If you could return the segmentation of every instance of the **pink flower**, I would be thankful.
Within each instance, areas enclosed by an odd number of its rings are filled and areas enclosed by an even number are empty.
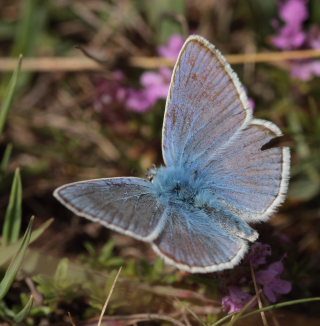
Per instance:
[[[291,69],[291,73],[292,77],[300,79],[304,81],[307,81],[311,79],[315,76],[320,76],[320,61],[318,60],[310,61],[312,60],[304,60],[306,61],[301,61],[293,63]]]
[[[290,292],[292,288],[291,283],[288,281],[280,279],[280,275],[284,271],[283,263],[280,261],[273,263],[269,265],[267,269],[256,272],[256,279],[259,284],[263,286],[263,292],[271,302],[276,302],[277,298],[276,297],[277,294],[286,294]]]
[[[142,74],[141,79],[141,83],[148,92],[148,96],[156,101],[159,99],[166,98],[167,96],[172,73],[171,69],[163,67],[164,68],[159,68],[159,72],[146,72]]]
[[[253,296],[243,291],[239,288],[237,287],[231,286],[228,288],[229,296],[222,297],[222,307],[224,311],[228,311],[229,314],[242,310],[245,305],[253,298]],[[255,304],[254,302],[252,306],[256,305]]]
[[[300,26],[307,18],[308,20],[309,14],[307,8],[307,0],[290,0],[288,1],[279,1],[280,11],[280,16],[283,21],[288,25],[295,26]]]
[[[127,98],[126,102],[126,106],[133,111],[140,113],[142,113],[149,110],[154,104],[154,102],[149,100],[148,96],[148,92],[144,89],[128,89],[127,92],[128,97]]]
[[[132,110],[136,112],[143,112],[147,111],[154,106],[156,102],[160,99],[165,99],[167,96],[171,77],[172,71],[168,68],[160,68],[158,72],[146,72],[141,75],[140,81],[143,87],[142,89],[128,89],[128,96],[126,102],[127,107]]]
[[[303,30],[303,23],[309,16],[306,5],[307,5],[305,0],[291,0],[284,2],[279,2],[280,12],[280,16],[285,23],[283,27],[279,29],[278,35],[274,36],[272,40],[273,44],[277,47],[281,49],[287,50],[292,49],[296,49],[302,46],[305,41],[307,37],[306,33]]]
[[[175,60],[177,58],[184,43],[184,39],[181,35],[177,34],[175,34],[170,37],[166,45],[159,46],[158,50],[158,54],[163,57]]]
[[[136,112],[143,112],[147,111],[153,107],[159,99],[165,99],[167,96],[172,74],[172,70],[168,68],[162,67],[157,71],[152,72],[150,71],[145,72],[141,75],[140,82],[143,88],[139,89],[128,89],[126,104],[128,108]],[[159,47],[158,51],[160,55],[167,58],[176,59],[179,53],[184,41],[181,35],[172,35],[168,41],[167,44]]]
[[[129,88],[124,86],[124,77],[121,71],[117,71],[113,73],[113,79],[99,79],[97,85],[97,90],[94,103],[94,106],[97,111],[103,113],[107,116],[114,115],[111,111],[116,108],[124,106],[133,111],[140,113],[150,110],[156,103],[160,99],[165,99],[167,96],[172,74],[172,70],[166,67],[162,67],[155,71],[147,71],[142,74],[140,80],[141,88]],[[171,36],[167,43],[158,48],[158,53],[162,56],[166,58],[176,59],[184,42],[184,40],[182,36],[176,34]]]
[[[286,24],[278,30],[278,34],[272,38],[272,43],[277,47],[284,50],[315,48],[320,48],[320,30],[318,26],[311,26],[310,30],[305,30],[303,24],[309,16],[307,8],[307,0],[290,0],[286,1],[279,1],[280,16],[284,22]],[[320,60],[308,59],[310,60],[295,60],[290,62],[291,70],[291,76],[305,81],[309,80],[314,76],[320,76]]]
[[[306,39],[306,34],[305,32],[300,30],[300,26],[295,26],[289,25],[281,28],[278,35],[273,37],[272,39],[273,45],[274,45],[279,48],[285,50],[293,49],[297,49],[302,46]]]

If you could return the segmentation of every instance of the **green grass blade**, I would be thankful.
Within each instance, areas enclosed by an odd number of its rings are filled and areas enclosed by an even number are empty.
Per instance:
[[[52,4],[52,1],[35,0],[24,0],[19,7],[19,13],[17,21],[14,25],[14,40],[11,53],[11,56],[16,57],[21,53],[26,57],[36,56],[39,47],[47,37],[46,26],[49,16],[47,15]],[[17,86],[16,92],[19,96],[23,89],[28,86],[33,73],[24,71],[20,74]],[[3,81],[7,81],[5,77]]]
[[[25,233],[20,247],[14,258],[12,260],[0,284],[0,300],[3,299],[6,294],[10,288],[23,261],[24,256],[27,248],[30,241],[31,236],[34,217],[31,217],[29,224]]]
[[[229,314],[221,318],[214,323],[209,326],[217,326],[222,324],[226,321],[230,319],[235,315],[236,315],[236,313],[233,313]]]
[[[23,239],[22,239],[17,242],[9,245],[7,247],[1,248],[0,262],[0,266],[4,265],[10,258],[12,258],[17,251],[21,245]],[[30,243],[31,243],[38,239],[46,229],[50,226],[53,221],[53,219],[51,219],[46,222],[42,224],[39,228],[33,231],[31,236]]]
[[[2,134],[6,120],[7,120],[8,113],[13,99],[16,88],[18,78],[20,71],[22,59],[22,55],[20,55],[18,61],[18,65],[13,74],[9,83],[9,85],[2,103],[0,111],[0,135]]]
[[[44,33],[46,24],[48,17],[48,11],[51,5],[50,1],[34,0],[26,0],[21,3],[19,17],[15,30],[14,42],[13,47],[11,53],[12,56],[16,56],[20,53],[22,53],[26,56],[33,56],[36,52],[41,41],[41,37]]]
[[[240,317],[239,319],[242,319],[258,313],[267,311],[283,307],[298,304],[305,303],[309,302],[320,301],[320,297],[312,297],[314,298],[309,298],[293,300],[275,304],[274,305],[270,305],[245,314]]]
[[[13,147],[11,143],[10,143],[6,145],[5,151],[0,164],[0,172],[4,174],[7,169],[11,155]]]
[[[271,310],[297,304],[310,302],[319,301],[320,301],[320,297],[312,297],[314,298],[309,298],[293,300],[280,303],[264,307],[242,315],[237,319],[242,319],[253,315],[261,312],[265,312]],[[237,315],[237,313],[233,313],[225,316],[220,319],[216,322],[210,325],[213,326],[217,326],[222,324],[233,317]]]
[[[21,323],[29,314],[33,304],[33,300],[34,300],[32,295],[31,295],[27,303],[22,310],[18,313],[16,315],[14,319],[15,322],[17,323]]]
[[[20,171],[18,167],[15,172],[10,195],[9,203],[7,207],[4,222],[2,237],[4,246],[8,245],[8,244],[16,242],[19,238],[20,231],[21,227],[22,211],[22,187]]]

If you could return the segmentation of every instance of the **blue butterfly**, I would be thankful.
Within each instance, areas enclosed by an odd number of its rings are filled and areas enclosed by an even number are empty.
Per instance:
[[[288,183],[290,154],[288,147],[274,148],[262,151],[261,147],[273,138],[282,135],[280,129],[272,123],[264,120],[253,119],[246,95],[236,75],[219,51],[201,36],[190,36],[186,41],[177,60],[173,73],[165,111],[162,135],[162,149],[165,166],[151,170],[152,181],[131,177],[105,178],[72,183],[62,186],[55,190],[54,195],[58,200],[74,213],[101,224],[111,229],[152,244],[152,248],[169,264],[192,273],[204,273],[224,270],[235,266],[242,259],[248,248],[248,241],[253,242],[258,238],[258,234],[248,223],[266,220],[284,200]]]

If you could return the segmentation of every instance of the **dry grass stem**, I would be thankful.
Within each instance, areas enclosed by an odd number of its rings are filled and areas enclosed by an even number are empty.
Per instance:
[[[120,267],[117,273],[113,282],[110,290],[104,305],[102,310],[100,316],[97,326],[101,326],[102,320],[104,315],[109,302],[115,286],[122,269],[122,267]]]
[[[68,312],[68,315],[69,321],[72,326],[76,326],[76,324],[74,322],[70,312]]]
[[[103,318],[104,323],[105,322],[118,321],[122,321],[126,320],[131,321],[128,325],[135,325],[140,322],[147,321],[154,321],[158,320],[165,321],[177,326],[186,326],[186,325],[178,320],[166,315],[161,314],[149,313],[139,313],[141,314],[121,315],[107,316]],[[91,326],[97,326],[92,322],[93,323],[87,322],[84,323],[80,325]]]
[[[263,307],[261,299],[259,292],[258,285],[257,285],[254,271],[251,261],[250,263],[250,270],[254,286],[257,298],[259,309],[262,309]],[[268,326],[268,322],[266,317],[265,312],[262,311],[260,314],[261,316],[262,322],[264,326]]]
[[[22,66],[22,70],[27,71],[47,72],[66,71],[94,71],[101,70],[103,67],[95,61],[85,57],[42,57],[38,58],[25,58]],[[226,55],[227,60],[232,64],[254,63],[269,62],[304,59],[320,57],[320,49],[311,49],[309,50],[275,52],[269,52],[245,54]],[[172,67],[174,65],[174,61],[170,59],[158,57],[149,57],[137,56],[129,59],[129,65],[133,67],[147,69],[155,69],[162,66]],[[0,71],[11,71],[15,69],[17,60],[13,58],[0,58]]]

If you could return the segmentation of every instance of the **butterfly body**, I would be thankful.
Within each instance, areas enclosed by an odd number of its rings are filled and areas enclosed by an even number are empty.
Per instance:
[[[186,214],[192,215],[197,214],[208,221],[212,220],[223,229],[236,235],[251,241],[255,241],[258,236],[248,224],[242,221],[237,216],[229,210],[227,205],[216,196],[214,187],[210,183],[206,182],[205,175],[196,171],[193,172],[180,167],[161,167],[155,174],[152,184],[155,192],[155,196],[161,204],[168,207],[168,209],[174,210],[178,207],[186,212]]]
[[[274,147],[261,151],[262,147],[273,139],[282,135],[280,129],[269,121],[254,119],[245,94],[237,77],[218,50],[201,36],[190,36],[186,41],[181,51],[173,72],[165,113],[162,136],[162,149],[165,166],[154,168],[149,172],[150,181],[133,177],[109,178],[83,181],[64,185],[55,190],[54,195],[59,201],[76,214],[97,222],[111,229],[152,244],[152,248],[168,263],[186,271],[205,273],[231,268],[242,259],[247,250],[247,244],[256,240],[259,235],[248,223],[267,220],[276,209],[284,200],[288,185],[290,153],[287,147]]]
[[[194,206],[198,206],[197,199],[199,197],[199,193],[203,192],[204,183],[201,177],[197,174],[189,171],[181,167],[160,167],[157,171],[152,181],[157,197],[163,204],[167,204],[174,203],[182,205],[184,204]]]

